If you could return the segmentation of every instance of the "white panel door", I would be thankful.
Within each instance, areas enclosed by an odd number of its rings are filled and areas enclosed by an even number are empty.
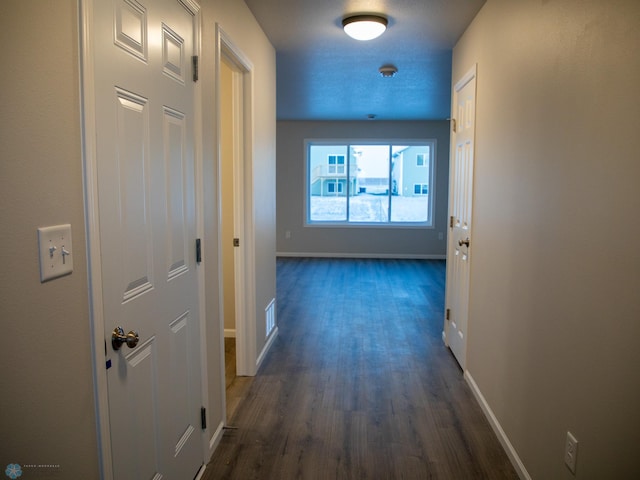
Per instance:
[[[464,371],[466,360],[466,350],[468,315],[472,210],[473,176],[475,126],[476,68],[474,67],[454,87],[455,129],[452,139],[453,160],[450,175],[450,229],[448,238],[446,304],[445,337],[447,343]]]
[[[189,1],[167,0],[96,0],[93,4],[93,32],[95,72],[96,137],[99,226],[111,447],[114,479],[193,479],[203,462],[200,418],[201,398],[201,371],[199,341],[198,283],[195,260],[194,94],[191,66],[197,32],[197,6]],[[118,327],[139,333],[139,343],[131,349],[126,343],[117,350],[111,343],[112,331]]]

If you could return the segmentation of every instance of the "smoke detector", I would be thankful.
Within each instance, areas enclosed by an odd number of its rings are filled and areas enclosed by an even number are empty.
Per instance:
[[[395,76],[398,70],[395,66],[391,65],[385,65],[379,68],[379,72],[383,78],[391,78]]]

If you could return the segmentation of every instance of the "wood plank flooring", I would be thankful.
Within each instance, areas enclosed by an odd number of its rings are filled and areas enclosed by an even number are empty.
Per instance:
[[[245,398],[241,401],[229,423],[238,429],[226,431],[202,478],[207,479],[517,479],[517,475],[470,391],[454,358],[441,342],[445,270],[444,261],[347,259],[278,259],[277,316],[280,334],[257,376],[251,380]]]
[[[224,338],[225,350],[225,377],[226,393],[227,423],[229,424],[240,404],[246,396],[249,388],[253,380],[251,377],[236,376],[236,345],[235,338]]]

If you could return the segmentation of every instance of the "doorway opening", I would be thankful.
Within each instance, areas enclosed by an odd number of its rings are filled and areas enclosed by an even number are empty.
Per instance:
[[[247,259],[249,233],[252,227],[246,221],[251,218],[245,208],[250,205],[251,187],[247,181],[250,144],[249,126],[250,122],[250,67],[221,35],[220,40],[218,78],[219,132],[219,185],[218,194],[220,209],[219,225],[221,277],[220,282],[220,309],[224,332],[225,402],[228,423],[245,394],[252,374],[250,357],[251,331],[247,326],[252,304],[249,300],[248,277],[252,267]]]

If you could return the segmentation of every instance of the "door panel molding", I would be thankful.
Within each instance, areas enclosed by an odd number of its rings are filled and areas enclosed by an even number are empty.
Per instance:
[[[80,80],[83,175],[89,292],[90,323],[97,437],[100,477],[106,480],[114,479],[113,455],[109,406],[106,353],[110,347],[105,339],[105,303],[102,265],[98,197],[97,124],[96,107],[96,85],[98,80],[95,75],[96,60],[95,27],[94,21],[96,0],[79,0],[79,13]],[[197,82],[193,87],[194,102],[193,113],[193,155],[195,174],[195,225],[198,237],[202,237],[203,226],[202,151],[202,135],[201,88]],[[200,7],[194,0],[176,0],[193,18],[193,51],[195,55],[200,55]],[[190,322],[198,322],[201,333],[201,339],[205,338],[205,326],[204,267],[196,266],[199,297],[197,318],[190,318],[185,325],[189,326]],[[141,38],[126,47],[118,43],[117,31],[114,45],[123,48],[146,64],[148,55],[146,48],[148,42],[146,28],[141,28]],[[156,356],[152,354],[154,336],[125,358],[141,366]],[[201,398],[203,406],[208,407],[206,363],[206,341],[200,340],[201,374],[201,391],[197,393]],[[180,258],[189,254],[190,246],[180,244],[181,232],[175,231],[176,263],[186,263]],[[175,48],[169,44],[168,57],[170,66],[178,63],[187,69],[191,59],[177,59]],[[187,439],[201,430],[198,423],[178,438],[180,449]],[[202,445],[203,459],[208,451],[208,430],[203,430],[198,441]],[[176,265],[165,265],[170,269],[175,266],[173,278],[177,281],[184,269]],[[178,328],[177,332],[186,333],[188,329]],[[177,321],[176,326],[183,326],[183,322]],[[130,6],[135,2],[121,2]],[[147,15],[143,8],[139,15]],[[191,81],[187,73],[185,81]]]

